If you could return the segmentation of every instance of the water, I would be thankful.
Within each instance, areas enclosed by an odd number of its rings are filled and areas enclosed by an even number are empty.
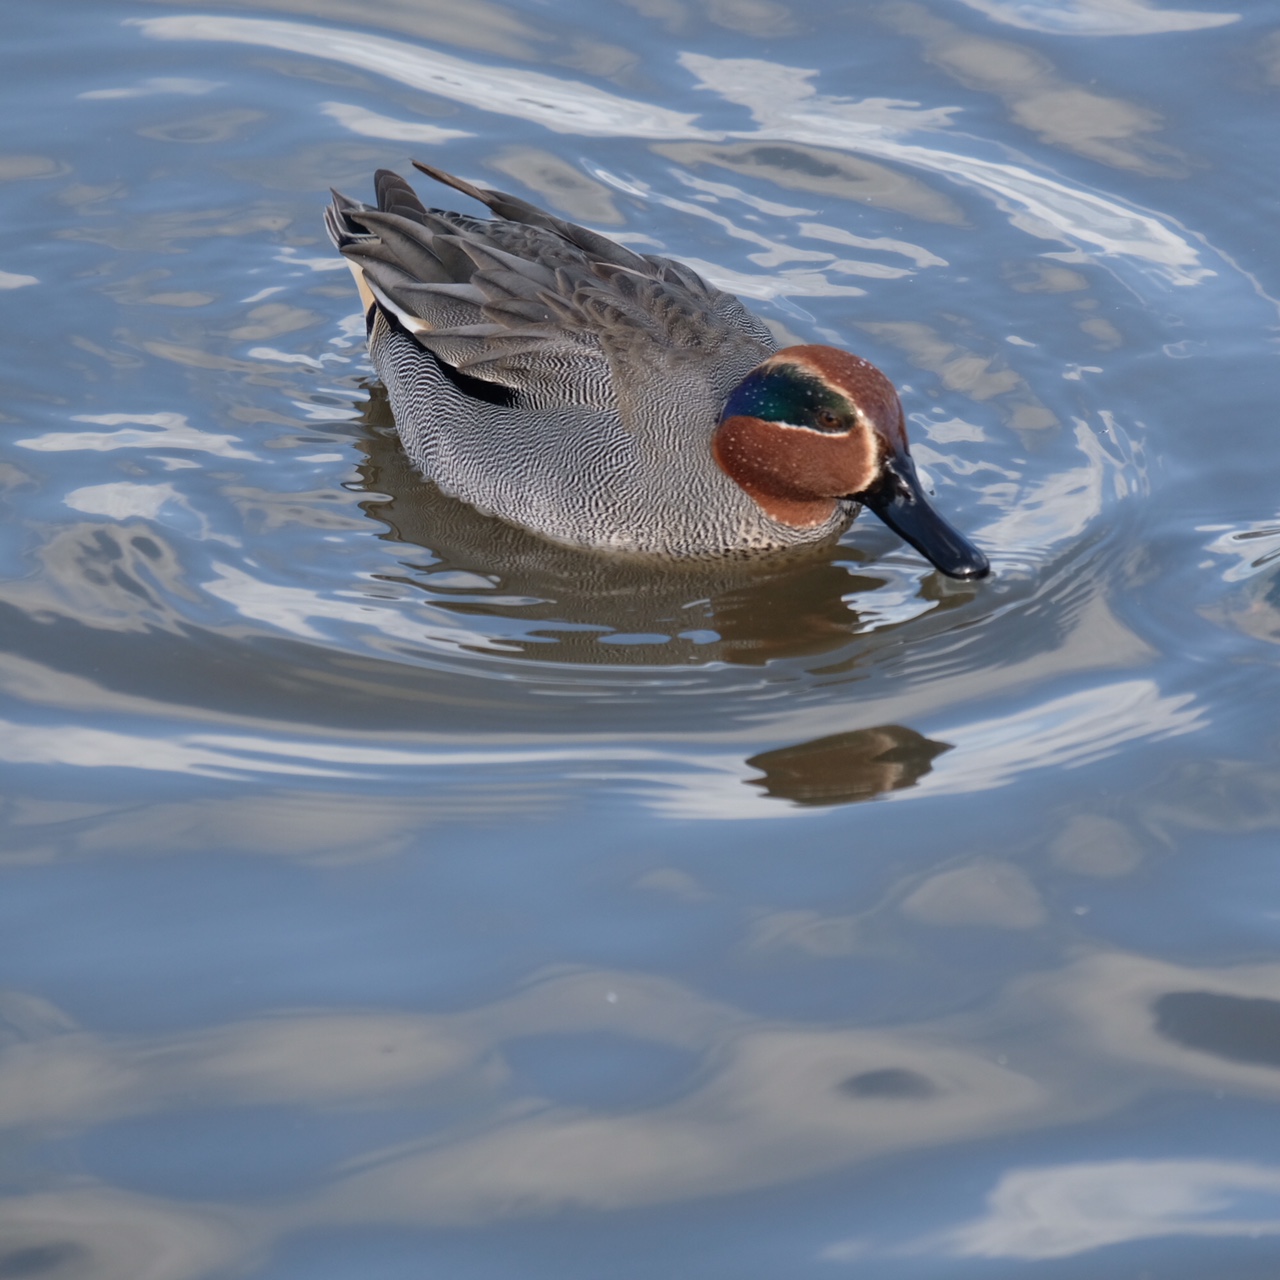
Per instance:
[[[1274,436],[1280,8],[977,0],[865,7],[752,0],[615,4],[281,0],[272,8],[65,2],[6,10],[0,152],[4,524],[0,528],[4,798],[0,907],[0,1276],[58,1280],[403,1277],[1273,1277],[1280,1262],[1280,899],[1274,869],[1280,814],[1280,516]],[[516,192],[626,241],[689,261],[799,339],[835,341],[877,361],[902,388],[915,448],[945,512],[993,556],[991,581],[949,584],[867,517],[834,548],[732,568],[653,569],[553,548],[435,493],[407,465],[366,357],[356,294],[319,226],[328,185],[367,199],[376,166],[407,170],[413,155]]]

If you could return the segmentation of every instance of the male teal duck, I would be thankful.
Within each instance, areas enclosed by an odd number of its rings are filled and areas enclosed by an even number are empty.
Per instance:
[[[567,544],[679,558],[727,556],[822,542],[838,536],[864,504],[947,576],[972,580],[988,574],[987,558],[935,511],[925,496],[911,459],[900,400],[888,379],[868,361],[829,346],[799,345],[779,350],[768,330],[734,297],[712,287],[687,266],[659,256],[640,254],[524,202],[415,162],[420,171],[489,207],[492,219],[425,207],[402,177],[382,169],[375,174],[376,208],[335,193],[326,215],[327,231],[351,268],[365,306],[370,356],[386,387],[399,433],[412,462],[442,489],[484,511]]]

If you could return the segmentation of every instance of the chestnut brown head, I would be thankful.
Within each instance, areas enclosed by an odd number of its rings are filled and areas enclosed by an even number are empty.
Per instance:
[[[982,578],[990,571],[987,558],[934,510],[924,493],[910,457],[901,403],[891,383],[872,363],[827,345],[806,345],[783,349],[755,369],[731,392],[713,439],[713,453],[720,467],[776,521],[799,527],[821,524],[830,518],[839,500],[856,500],[872,511],[946,575],[964,579]]]

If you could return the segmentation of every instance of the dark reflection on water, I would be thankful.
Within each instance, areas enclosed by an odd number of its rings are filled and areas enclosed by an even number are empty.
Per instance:
[[[1171,992],[1160,997],[1154,1004],[1156,1026],[1160,1033],[1187,1047],[1215,1054],[1232,1061],[1280,1067],[1280,1000],[1255,998],[1249,999],[1210,992]]]
[[[88,1251],[75,1244],[51,1244],[20,1249],[0,1254],[0,1276],[7,1280],[21,1280],[26,1277],[37,1277],[68,1270],[73,1264],[90,1262]]]
[[[888,1067],[852,1076],[840,1084],[841,1089],[856,1097],[878,1097],[907,1100],[928,1098],[936,1092],[935,1086],[928,1078],[905,1068]]]
[[[762,788],[766,794],[801,805],[818,806],[843,804],[871,799],[884,793],[912,787],[931,770],[933,760],[952,748],[950,743],[934,742],[905,727],[888,725],[851,732],[770,751],[748,758],[747,765],[764,773],[762,778],[749,780],[750,784]]]

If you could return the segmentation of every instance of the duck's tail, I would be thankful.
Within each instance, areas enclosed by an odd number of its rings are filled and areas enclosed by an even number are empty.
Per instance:
[[[351,219],[350,214],[364,211],[367,206],[331,189],[332,201],[326,208],[324,214],[324,222],[326,230],[335,247],[341,252],[354,242],[371,238],[370,233]]]
[[[325,227],[335,247],[341,251],[353,242],[377,238],[352,216],[371,211],[395,214],[419,223],[425,220],[427,211],[413,190],[402,177],[390,170],[380,169],[375,174],[376,206],[370,206],[354,200],[331,188],[332,201],[325,211]]]

